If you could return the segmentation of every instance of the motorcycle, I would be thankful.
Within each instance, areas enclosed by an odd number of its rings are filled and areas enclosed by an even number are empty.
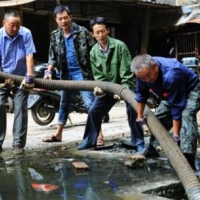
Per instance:
[[[198,60],[196,57],[185,57],[181,60],[182,62],[186,67],[194,72],[200,77],[200,68]]]
[[[39,125],[44,126],[50,124],[53,120],[57,111],[59,106],[60,96],[58,91],[50,91],[45,89],[39,88],[34,88],[30,93],[28,99],[28,109],[30,109],[33,120]]]
[[[189,69],[191,70],[198,75],[199,78],[200,76],[200,68],[199,61],[198,57],[184,57],[179,61],[182,63]],[[175,56],[175,49],[176,48],[172,47],[169,52],[169,57],[171,58]]]
[[[53,120],[55,116],[59,109],[60,97],[60,92],[58,91],[54,91],[48,90],[41,88],[35,88],[30,92],[28,100],[28,109],[30,109],[34,121],[39,125],[44,126],[50,124]],[[87,109],[85,107],[80,94],[78,93],[80,92],[76,92],[72,94],[70,107],[69,109],[69,113],[88,113]],[[43,78],[44,72],[47,68],[47,64],[45,63],[40,65],[36,65],[34,68],[34,73],[36,78]],[[53,72],[53,79],[55,79],[59,80],[59,75],[58,73],[55,69]],[[103,122],[109,122],[110,118],[109,113],[103,118]],[[69,118],[69,119],[72,125],[72,123],[70,117]]]

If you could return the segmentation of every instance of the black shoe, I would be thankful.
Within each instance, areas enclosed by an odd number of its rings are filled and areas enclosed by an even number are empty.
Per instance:
[[[196,170],[195,161],[195,156],[191,155],[193,154],[184,153],[183,154],[187,160],[189,164],[193,170]]]
[[[0,153],[2,150],[2,145],[0,145]]]
[[[13,148],[13,153],[16,154],[22,154],[24,151],[23,147],[20,145],[14,145]]]
[[[144,149],[144,151],[142,153],[143,156],[148,157],[159,157],[159,154],[154,147],[150,144]]]

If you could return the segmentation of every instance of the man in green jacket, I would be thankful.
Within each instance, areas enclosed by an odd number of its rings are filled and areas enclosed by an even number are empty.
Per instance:
[[[97,44],[94,45],[90,52],[90,58],[94,79],[97,81],[106,81],[114,83],[120,84],[134,91],[135,87],[135,79],[134,75],[130,71],[131,60],[131,56],[129,51],[126,45],[122,41],[109,37],[109,33],[110,31],[106,19],[102,17],[97,17],[90,21],[90,28],[93,36],[97,40]],[[89,110],[83,141],[78,147],[78,151],[79,150],[90,148],[96,146],[96,142],[101,126],[102,119],[109,111],[115,104],[120,98],[118,95],[114,95],[107,93],[96,87],[94,90],[94,94],[96,97],[92,105]],[[127,113],[128,117],[128,121],[131,131],[131,144],[135,147],[137,152],[142,152],[144,148],[144,137],[143,132],[139,125],[136,121],[136,113],[134,109],[126,102]]]

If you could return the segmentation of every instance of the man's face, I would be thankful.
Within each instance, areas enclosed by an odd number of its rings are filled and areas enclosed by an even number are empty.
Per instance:
[[[7,34],[11,37],[12,37],[16,36],[20,28],[20,18],[18,17],[8,17],[7,19],[3,20],[3,26],[5,27]]]
[[[95,24],[92,29],[93,29],[93,30],[92,34],[100,45],[103,44],[105,45],[107,42],[108,37],[109,33],[109,29],[107,29],[105,25],[101,24]]]
[[[157,79],[159,74],[159,70],[157,65],[155,63],[153,67],[154,68],[142,68],[144,69],[140,72],[135,74],[137,75],[136,76],[142,80],[143,82],[154,83]]]
[[[72,16],[73,15],[69,15],[66,11],[61,12],[63,13],[57,13],[56,17],[56,21],[59,27],[64,30],[69,30],[71,28]]]

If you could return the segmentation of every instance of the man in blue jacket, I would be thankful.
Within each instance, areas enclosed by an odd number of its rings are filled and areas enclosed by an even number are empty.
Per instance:
[[[195,165],[194,162],[197,148],[198,128],[196,115],[200,108],[200,85],[198,76],[181,63],[175,59],[159,57],[152,57],[147,54],[135,56],[132,62],[131,67],[132,72],[137,76],[136,101],[137,101],[137,119],[141,122],[145,123],[145,119],[143,115],[144,108],[148,97],[149,88],[161,98],[161,102],[155,113],[158,118],[167,130],[173,129],[173,133],[172,137],[174,140],[180,147],[182,151],[192,168],[195,169]],[[144,153],[146,156],[150,155],[150,152],[155,151],[156,144],[153,137],[150,140],[150,144]],[[164,93],[168,95],[163,96]]]

